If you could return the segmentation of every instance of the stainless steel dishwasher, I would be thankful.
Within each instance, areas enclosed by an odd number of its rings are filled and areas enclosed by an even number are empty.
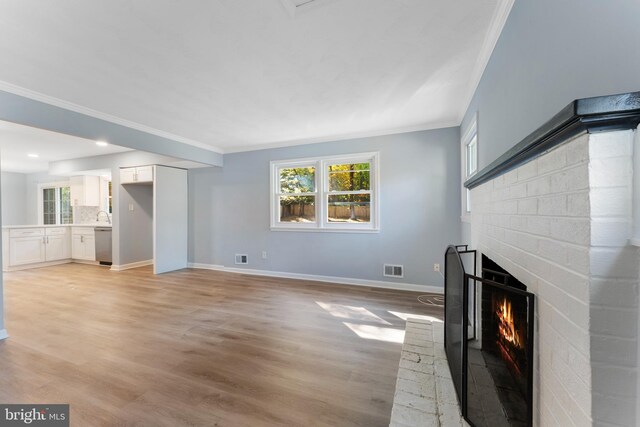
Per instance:
[[[107,265],[112,265],[112,229],[109,227],[95,227],[95,249],[96,259],[100,264]]]

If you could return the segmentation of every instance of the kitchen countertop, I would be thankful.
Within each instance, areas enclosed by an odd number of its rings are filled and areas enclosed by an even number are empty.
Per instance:
[[[52,225],[18,225],[2,226],[2,229],[14,229],[37,228],[44,228],[67,227],[112,227],[112,224],[95,222],[97,223],[79,224],[74,224]]]

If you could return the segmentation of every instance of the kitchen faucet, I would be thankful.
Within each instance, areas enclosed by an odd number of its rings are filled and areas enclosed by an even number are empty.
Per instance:
[[[110,217],[108,212],[101,210],[97,213],[96,222],[99,222],[100,215],[101,213],[105,213],[107,218],[107,223],[110,224],[111,224],[111,222]]]

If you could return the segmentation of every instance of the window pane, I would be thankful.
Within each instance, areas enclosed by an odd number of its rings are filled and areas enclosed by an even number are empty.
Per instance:
[[[112,203],[113,203],[112,192],[113,188],[112,187],[112,181],[109,181],[108,184],[108,212],[111,214],[113,212],[113,208]]]
[[[363,223],[370,222],[370,204],[371,194],[359,194],[355,195],[328,195],[328,222]]]
[[[329,191],[351,191],[370,190],[370,163],[359,163],[357,164],[337,164],[328,166],[328,173]]]
[[[315,222],[316,218],[315,213],[315,196],[282,196],[280,199],[280,222],[297,223],[308,223]]]
[[[45,225],[56,224],[55,199],[55,188],[48,188],[43,190],[43,222]]]
[[[474,136],[471,140],[467,146],[467,176],[472,175],[476,171],[477,167],[477,136]]]
[[[280,189],[281,193],[306,193],[315,192],[315,167],[302,167],[300,168],[284,168],[279,170],[280,180]]]
[[[70,187],[62,187],[60,190],[60,213],[61,217],[60,220],[60,224],[73,224],[73,215],[71,203],[70,191]]]

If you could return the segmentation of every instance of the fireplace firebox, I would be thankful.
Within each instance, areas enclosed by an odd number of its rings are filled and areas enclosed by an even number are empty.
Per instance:
[[[474,427],[495,426],[532,426],[533,386],[533,331],[534,295],[526,291],[527,287],[486,256],[482,255],[482,276],[478,277],[464,273],[462,262],[457,263],[461,253],[453,246],[447,249],[445,267],[445,348],[464,417]],[[473,339],[468,332],[468,325],[472,324],[468,316],[475,311],[468,308],[475,301],[470,294],[476,292],[479,296],[479,332]]]

